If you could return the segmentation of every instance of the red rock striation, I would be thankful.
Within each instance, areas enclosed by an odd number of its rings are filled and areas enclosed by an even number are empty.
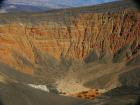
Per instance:
[[[42,52],[46,52],[50,55],[54,57],[58,60],[63,56],[68,59],[77,59],[82,60],[88,63],[97,60],[109,61],[109,59],[115,63],[120,62],[124,60],[130,59],[131,57],[139,52],[140,40],[140,11],[132,11],[128,9],[124,9],[117,12],[112,12],[84,13],[80,12],[77,14],[69,14],[69,8],[66,13],[64,13],[57,11],[50,13],[43,13],[21,14],[1,14],[1,22],[0,29],[0,59],[5,63],[23,72],[33,74],[33,68],[39,61],[39,57],[34,51],[34,47],[39,49]],[[25,61],[30,61],[32,64],[25,65]],[[66,16],[63,15],[66,14]],[[19,60],[24,59],[25,60]]]

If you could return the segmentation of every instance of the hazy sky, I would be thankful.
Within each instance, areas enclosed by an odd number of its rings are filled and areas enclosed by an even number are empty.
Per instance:
[[[47,6],[55,8],[56,6],[56,8],[63,7],[63,6],[66,7],[72,7],[81,6],[92,5],[99,4],[107,2],[115,1],[117,0],[6,0],[5,4],[6,3],[13,4],[22,4],[27,5],[42,6]]]

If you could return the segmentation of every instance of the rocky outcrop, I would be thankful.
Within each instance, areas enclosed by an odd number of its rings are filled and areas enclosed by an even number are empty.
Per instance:
[[[91,13],[85,13],[81,12],[76,15],[74,14],[67,14],[70,9],[66,10],[65,17],[60,11],[60,15],[57,11],[51,13],[47,13],[21,14],[1,14],[0,38],[1,47],[0,48],[0,56],[1,60],[10,65],[15,67],[20,70],[31,74],[33,73],[32,69],[40,60],[39,55],[35,54],[34,48],[38,49],[42,52],[46,53],[52,56],[58,60],[63,56],[68,59],[77,59],[82,60],[86,62],[91,62],[104,59],[106,61],[121,62],[130,58],[134,55],[139,52],[140,39],[139,30],[140,20],[140,16],[139,12],[135,10],[131,11],[131,9],[127,8],[117,12],[111,12],[103,13],[105,12]],[[94,52],[93,56],[91,52]],[[70,15],[69,18],[67,15]]]
[[[103,5],[70,9],[62,10],[58,10],[50,11],[46,13],[24,13],[0,14],[0,61],[8,67],[21,72],[32,75],[33,76],[37,76],[42,80],[49,82],[54,83],[58,80],[63,80],[61,81],[65,80],[59,88],[64,87],[64,83],[71,84],[71,78],[74,78],[73,83],[78,84],[79,88],[83,87],[81,84],[85,86],[85,87],[101,89],[102,88],[112,89],[120,85],[118,81],[118,75],[117,73],[121,72],[124,67],[124,63],[129,64],[135,57],[139,55],[140,37],[140,15],[139,11],[135,8],[131,2],[123,1],[119,1],[116,7],[113,3],[109,4]],[[98,63],[98,65],[89,65],[94,62]],[[0,71],[5,72],[4,68]],[[72,87],[68,86],[68,90]],[[129,8],[124,5],[129,5]],[[104,10],[105,7],[108,10]],[[83,79],[80,79],[82,75]],[[83,88],[80,90],[83,91]],[[107,63],[107,65],[103,65]]]

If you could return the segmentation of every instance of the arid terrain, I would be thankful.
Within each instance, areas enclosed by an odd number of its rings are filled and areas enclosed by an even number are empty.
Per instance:
[[[118,1],[110,3],[102,4],[95,6],[82,7],[56,10],[52,10],[45,12],[40,12],[36,13],[26,12],[21,13],[17,12],[0,14],[0,105],[138,105],[140,98],[140,13],[133,2],[129,0],[125,0],[123,1]]]

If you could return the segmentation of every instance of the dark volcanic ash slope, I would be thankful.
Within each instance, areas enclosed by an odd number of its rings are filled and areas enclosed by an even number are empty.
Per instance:
[[[0,83],[0,105],[83,105],[81,104],[89,102],[87,100],[75,99],[71,97],[67,97],[61,96],[54,94],[49,93],[36,89],[32,88],[22,84],[12,83]],[[1,76],[0,78],[1,80]]]
[[[0,72],[4,75],[8,76],[12,80],[26,84],[32,83],[37,84],[50,84],[57,87],[56,88],[60,91],[68,93],[86,90],[91,88],[102,89],[108,90],[114,88],[121,86],[130,86],[139,87],[140,81],[139,82],[140,62],[139,58],[140,46],[140,14],[133,3],[129,0],[125,0],[107,4],[95,6],[70,9],[62,10],[56,10],[50,11],[46,13],[18,13],[0,14]]]

